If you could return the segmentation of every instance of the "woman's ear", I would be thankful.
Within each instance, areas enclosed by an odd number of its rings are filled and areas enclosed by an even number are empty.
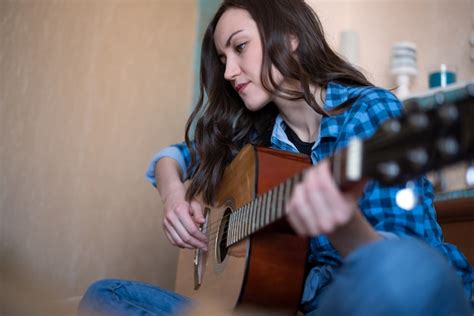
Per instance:
[[[293,34],[289,34],[289,38],[291,46],[291,51],[294,52],[296,51],[299,45],[299,40],[297,36]]]

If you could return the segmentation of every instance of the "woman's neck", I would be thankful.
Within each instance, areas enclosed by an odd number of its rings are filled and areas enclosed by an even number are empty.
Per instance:
[[[321,119],[321,115],[314,110],[305,100],[288,100],[281,98],[276,98],[274,101],[279,110],[280,114],[285,122],[297,135],[303,142],[313,142],[317,139],[319,131],[319,127]],[[311,91],[315,97],[317,103],[321,105],[323,104],[321,97],[321,88],[311,87]]]

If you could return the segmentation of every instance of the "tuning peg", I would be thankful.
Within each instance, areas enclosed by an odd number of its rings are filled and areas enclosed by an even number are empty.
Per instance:
[[[394,161],[390,161],[386,162],[380,163],[377,166],[377,170],[384,180],[389,181],[391,181],[397,178],[400,172],[400,168],[398,163]]]
[[[429,120],[426,114],[419,112],[421,113],[415,113],[408,116],[408,121],[409,125],[417,129],[423,129],[429,126]]]
[[[426,150],[423,148],[420,147],[409,150],[407,153],[407,158],[408,160],[411,164],[414,169],[420,169],[425,166],[428,160],[428,154]]]
[[[417,112],[421,112],[423,109],[423,108],[416,99],[409,99],[404,102],[404,109],[406,114],[408,114]]]
[[[452,104],[448,104],[450,105],[443,106],[438,109],[437,113],[443,124],[448,126],[457,121],[459,117],[459,112],[456,106]]]
[[[401,129],[401,125],[398,119],[391,119],[387,121],[382,125],[382,129],[386,132],[391,133],[396,133],[400,132]]]
[[[457,141],[452,137],[441,138],[437,143],[437,148],[441,155],[445,158],[450,158],[458,154],[459,150],[459,145]]]
[[[437,92],[434,96],[435,104],[439,106],[445,103],[446,100],[445,95],[443,92]]]

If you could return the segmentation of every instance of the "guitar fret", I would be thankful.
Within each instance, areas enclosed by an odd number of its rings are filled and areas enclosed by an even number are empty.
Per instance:
[[[284,187],[280,184],[278,187],[278,200],[277,213],[277,217],[278,219],[281,218],[282,214],[283,204],[283,193]]]
[[[272,206],[271,210],[272,212],[270,215],[270,221],[272,224],[275,220],[276,216],[275,217],[277,205],[278,187],[275,187],[271,190],[273,191],[272,195]]]
[[[248,204],[242,213],[240,221],[240,233],[239,240],[243,239],[245,230],[245,216],[248,210],[249,206]]]
[[[256,215],[256,221],[255,230],[256,230],[260,229],[261,225],[261,217],[262,211],[265,195],[263,195],[261,196],[260,197],[258,211],[258,213]]]
[[[255,211],[253,215],[252,232],[252,233],[256,231],[257,230],[257,226],[258,216],[260,209],[261,197],[260,195],[257,199],[256,203],[256,207]]]
[[[240,221],[240,216],[242,212],[242,208],[241,210],[237,211],[236,215],[235,226],[235,236],[238,241],[240,235],[240,233],[239,235]]]
[[[246,216],[245,233],[245,237],[249,236],[251,232],[250,231],[251,215],[253,212],[255,208],[255,200],[253,200],[251,204],[251,206],[248,210]]]
[[[236,239],[236,216],[238,213],[240,209],[238,210],[232,214],[232,243],[235,243]]]
[[[244,209],[240,212],[239,213],[239,240],[242,239],[242,232],[244,221],[244,217],[246,207],[247,209],[247,204]]]
[[[233,227],[232,228],[233,220],[233,216],[231,216],[235,213],[231,213],[230,215],[229,213],[228,230],[228,236],[226,245],[228,246],[232,243],[232,239]]]
[[[259,214],[259,229],[265,226],[265,212],[268,198],[268,194],[264,194],[262,203],[262,207]]]
[[[246,237],[248,232],[247,230],[248,228],[248,217],[250,210],[252,206],[252,204],[250,204],[249,207],[246,208],[243,218],[243,222],[242,239]]]
[[[253,200],[252,203],[252,208],[249,213],[247,228],[247,236],[250,236],[252,233],[253,217],[255,213],[255,209],[257,208],[257,204],[256,201],[258,200]]]
[[[254,206],[252,209],[251,213],[249,215],[249,220],[248,235],[252,234],[253,231],[254,219],[255,214],[257,206],[257,200],[256,198],[253,202]]]
[[[262,211],[264,199],[265,195],[261,195],[259,200],[259,204],[258,211],[256,215],[256,224],[255,231],[256,231],[261,227],[260,222]]]
[[[259,196],[256,201],[256,207],[254,213],[252,215],[252,233],[256,231],[257,218],[259,210],[259,206],[261,197]]]
[[[273,222],[278,219],[278,198],[280,195],[280,186],[276,186],[275,189],[275,208],[273,210],[273,215],[272,222]]]
[[[272,222],[276,219],[277,203],[278,191],[278,187],[276,187],[272,189],[272,190],[274,194],[273,195],[272,201],[271,216],[270,221]]]
[[[270,222],[270,214],[271,210],[272,194],[273,190],[270,190],[267,195],[266,209],[265,212],[265,225],[268,225]]]
[[[289,202],[292,189],[292,185],[291,180],[292,180],[291,178],[286,181],[285,182],[285,187],[284,204],[284,208],[288,202]],[[283,213],[286,214],[286,210],[287,209],[283,210]]]
[[[238,216],[233,216],[235,217],[234,220],[234,236],[233,238],[235,244],[239,239],[238,225],[239,223]],[[240,215],[242,213],[242,209],[243,209],[242,207],[236,215]]]

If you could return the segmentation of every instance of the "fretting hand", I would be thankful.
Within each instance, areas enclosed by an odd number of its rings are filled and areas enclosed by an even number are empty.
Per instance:
[[[347,225],[354,219],[354,215],[359,212],[357,202],[358,197],[361,195],[365,182],[358,183],[349,192],[341,192],[337,186],[330,172],[330,165],[328,161],[322,161],[315,166],[311,168],[305,173],[303,181],[295,186],[291,197],[286,207],[288,221],[293,228],[299,235],[306,236],[313,236],[323,234],[330,234]]]

